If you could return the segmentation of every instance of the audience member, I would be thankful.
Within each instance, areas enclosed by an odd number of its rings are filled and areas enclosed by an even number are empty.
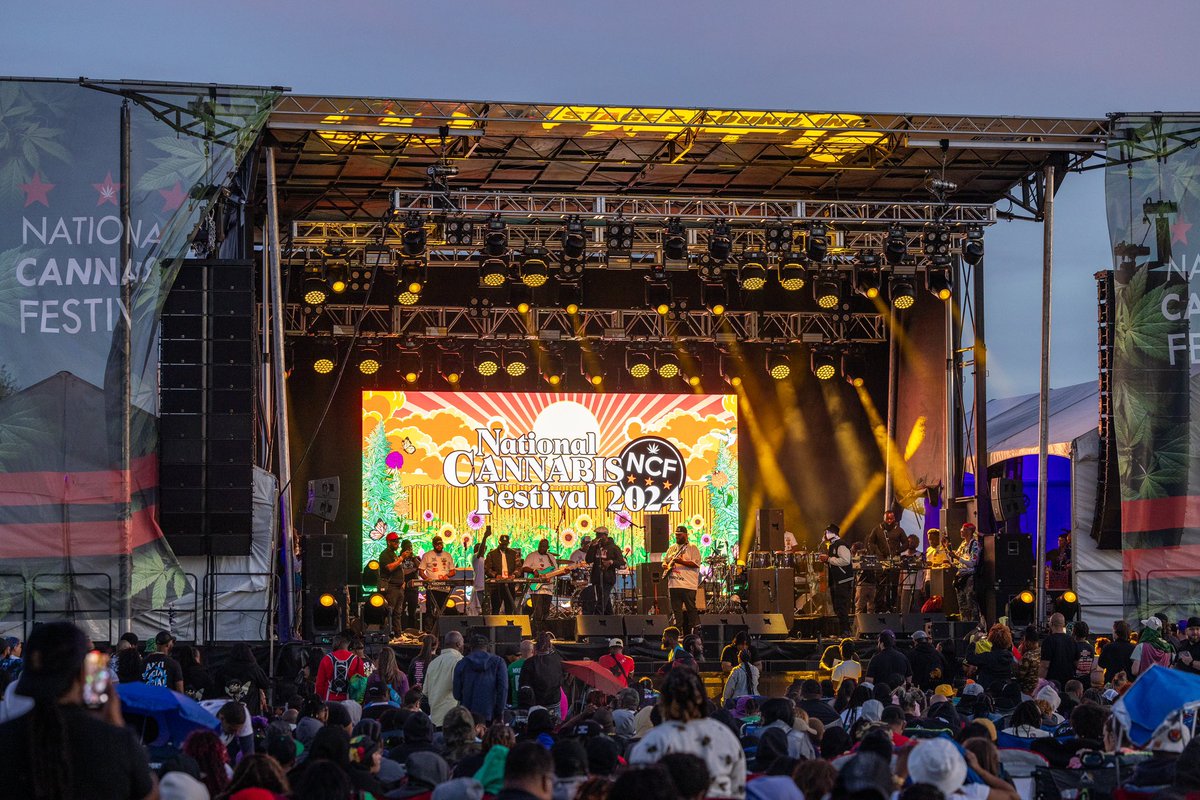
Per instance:
[[[873,683],[890,682],[895,674],[905,678],[912,676],[912,668],[906,655],[896,647],[895,634],[889,630],[884,630],[879,634],[877,642],[877,652],[872,656],[867,668],[866,675]]]
[[[428,699],[430,710],[429,714],[434,726],[440,727],[446,713],[458,703],[453,693],[455,673],[458,663],[463,657],[464,638],[461,632],[452,629],[444,635],[441,651],[438,656],[431,661],[424,676],[423,691]]]
[[[174,636],[168,631],[161,631],[156,634],[155,641],[155,652],[145,658],[143,665],[142,681],[148,685],[163,686],[182,693],[184,689],[182,668],[177,660],[169,655],[176,640]]]
[[[472,639],[470,653],[456,663],[453,678],[453,697],[473,713],[480,715],[487,722],[502,718],[508,697],[508,675],[503,659],[489,652],[489,640],[487,636],[475,635]]]

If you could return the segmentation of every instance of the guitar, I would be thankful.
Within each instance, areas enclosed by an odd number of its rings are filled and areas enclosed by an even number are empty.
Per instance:
[[[534,574],[539,577],[545,579],[541,583],[531,582],[528,588],[531,593],[536,593],[543,583],[547,582],[551,579],[567,573],[572,569],[572,565],[550,566],[542,570],[533,570]]]

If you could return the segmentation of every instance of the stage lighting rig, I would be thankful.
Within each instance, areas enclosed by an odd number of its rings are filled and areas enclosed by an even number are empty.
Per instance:
[[[793,241],[792,227],[788,224],[778,223],[769,225],[765,229],[765,249],[771,253],[778,253],[791,250]]]
[[[732,241],[729,223],[724,220],[717,220],[710,226],[707,244],[708,254],[711,259],[721,263],[728,261],[732,252]]]
[[[662,316],[666,316],[670,312],[673,305],[673,299],[671,285],[666,282],[654,281],[647,279],[645,290],[646,306]]]
[[[899,274],[893,274],[890,283],[890,293],[891,303],[894,308],[901,310],[907,309],[913,306],[916,300],[915,279],[913,275]]]
[[[399,352],[397,365],[400,376],[408,384],[415,384],[419,379],[423,370],[423,365],[420,350],[403,348]]]
[[[586,356],[581,359],[581,371],[588,383],[597,389],[601,388],[604,382],[605,377],[604,354],[594,352],[591,365],[587,364],[589,360]]]
[[[813,374],[821,381],[827,381],[831,379],[837,374],[838,370],[835,358],[835,354],[831,348],[825,345],[817,345],[810,353],[810,368]]]
[[[527,246],[522,250],[520,258],[520,273],[522,282],[531,288],[538,288],[546,284],[549,279],[549,270],[548,266],[549,252],[545,247],[537,246]]]
[[[457,247],[470,246],[474,240],[474,225],[470,220],[460,217],[451,217],[446,220],[444,227],[446,244]]]
[[[787,352],[777,349],[771,348],[766,351],[765,358],[767,371],[771,378],[775,380],[784,380],[790,377],[791,371],[791,361],[790,356]]]
[[[879,267],[879,256],[873,252],[865,251],[859,254],[859,258],[854,267],[853,278],[855,291],[869,299],[879,298],[882,286],[882,278]]]
[[[822,223],[814,223],[809,228],[805,242],[805,252],[807,257],[811,262],[820,263],[824,261],[828,254],[829,242],[828,227]]]
[[[363,346],[359,350],[357,361],[357,368],[362,375],[369,376],[378,373],[382,365],[382,359],[380,351],[378,347],[372,344]]]
[[[884,253],[887,263],[894,266],[903,263],[907,257],[907,234],[904,228],[897,223],[889,227],[885,243]]]
[[[1035,597],[1033,592],[1027,589],[1008,599],[1006,606],[1007,615],[1009,619],[1009,625],[1015,629],[1019,626],[1023,627],[1033,623],[1035,615]]]
[[[947,226],[939,224],[930,226],[923,234],[923,251],[927,259],[936,267],[944,267],[950,263],[950,234]]]
[[[861,352],[856,348],[850,348],[843,352],[841,360],[841,369],[843,377],[852,387],[859,388],[865,384],[865,360]]]
[[[567,282],[559,281],[557,288],[557,307],[562,309],[572,316],[578,313],[583,302],[583,296],[582,287],[579,282]]]
[[[485,286],[494,288],[503,286],[508,281],[508,264],[500,257],[483,257],[480,268],[480,283]]]
[[[314,275],[309,277],[305,278],[303,286],[303,299],[305,304],[314,308],[321,306],[327,301],[329,289],[324,280]]]
[[[585,256],[586,244],[586,238],[584,226],[581,217],[574,215],[567,218],[566,225],[561,237],[562,245],[562,254],[565,262],[570,263],[581,262]]]
[[[474,358],[476,372],[483,377],[491,377],[497,374],[501,367],[501,360],[497,351],[489,349],[475,351]]]
[[[659,376],[665,379],[673,379],[679,377],[682,372],[678,356],[672,352],[658,352],[655,356],[655,368]]]
[[[439,374],[449,383],[456,386],[460,381],[462,377],[464,369],[463,358],[461,354],[455,351],[443,350],[439,352],[437,361],[438,365]]]
[[[728,290],[724,283],[710,283],[706,282],[701,285],[702,302],[709,311],[716,316],[722,316],[728,308]]]
[[[345,292],[348,287],[349,281],[349,271],[346,262],[337,262],[328,267],[326,273],[326,283],[331,291],[335,294],[341,294]]]
[[[839,272],[835,269],[826,269],[818,272],[814,282],[814,299],[820,308],[828,310],[836,308],[841,303],[842,289],[842,280]]]
[[[741,376],[743,366],[742,359],[727,351],[721,350],[719,357],[719,370],[721,375],[728,384],[734,388],[741,387],[743,380]]]
[[[648,377],[653,370],[652,360],[650,354],[641,350],[626,350],[626,368],[631,377],[639,380]]]
[[[529,370],[529,356],[523,349],[514,349],[505,350],[504,357],[504,362],[505,372],[512,377],[521,377]]]
[[[543,379],[552,387],[557,387],[561,385],[564,375],[564,360],[561,353],[554,349],[547,348],[542,359],[540,368]]]
[[[778,269],[778,279],[781,287],[786,291],[792,292],[802,290],[806,283],[806,268],[802,259],[791,250],[787,250],[782,254]]]
[[[611,257],[629,257],[632,253],[635,231],[633,222],[619,217],[606,223],[605,239],[607,255]]]
[[[963,260],[972,265],[976,265],[983,259],[984,253],[984,243],[983,239],[984,235],[982,227],[978,225],[971,225],[967,227],[966,237],[962,244],[961,253]]]
[[[484,318],[490,316],[492,309],[492,301],[487,297],[472,297],[469,302],[468,309],[468,316],[475,318]]]
[[[676,217],[667,222],[663,238],[663,254],[665,259],[677,261],[685,260],[688,254],[686,233],[682,221]]]
[[[949,267],[944,268],[928,269],[926,273],[926,283],[928,291],[940,300],[947,301],[953,296],[951,275]]]
[[[762,252],[751,251],[742,254],[739,272],[739,282],[742,289],[748,291],[758,291],[764,288],[767,282],[766,257]]]
[[[504,257],[508,251],[508,235],[505,223],[498,215],[494,215],[488,219],[488,225],[484,240],[484,250],[487,255],[497,257]]]
[[[427,234],[421,216],[416,212],[412,212],[406,217],[404,230],[401,237],[401,249],[405,256],[412,258],[420,257],[425,251],[427,240]]]

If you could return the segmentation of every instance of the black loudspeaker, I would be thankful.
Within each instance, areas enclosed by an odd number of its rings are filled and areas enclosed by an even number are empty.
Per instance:
[[[321,644],[327,643],[332,636],[346,627],[349,615],[346,606],[347,564],[347,542],[345,534],[315,534],[304,537],[303,558],[303,581],[304,627],[306,636]]]
[[[871,614],[861,613],[856,615],[856,631],[859,636],[876,636],[884,630],[891,630],[899,636],[903,633],[903,622],[902,615],[894,613],[883,613]]]
[[[726,645],[732,643],[733,639],[740,631],[749,631],[742,614],[701,614],[699,618],[706,658],[713,659],[718,658],[721,650]]]
[[[791,571],[782,571],[772,568],[753,568],[748,571],[748,595],[747,610],[753,614],[776,613],[782,614],[789,630],[795,614],[795,594],[794,576]]]
[[[998,522],[1018,517],[1025,512],[1027,505],[1022,483],[1014,479],[1002,478],[993,478],[990,483],[991,493],[991,503],[993,515]]]
[[[668,626],[668,616],[664,614],[658,615],[624,616],[624,627],[626,635],[631,638],[656,639],[660,638],[663,630]]]
[[[249,555],[252,536],[252,479],[255,456],[254,420],[258,354],[255,334],[253,262],[187,259],[181,267],[163,306],[159,343],[159,432],[160,526],[176,555]]]
[[[930,637],[936,641],[951,640],[958,642],[963,640],[978,626],[978,622],[966,621],[952,621],[943,619],[932,621],[930,629]]]
[[[307,488],[307,498],[305,513],[313,515],[330,522],[334,521],[337,515],[340,497],[340,480],[337,476],[328,478],[309,480]]]
[[[912,612],[914,613],[906,613],[901,615],[901,628],[892,630],[898,635],[902,634],[909,635],[919,630],[928,632],[932,624],[936,622],[944,622],[946,618],[944,613],[933,613],[927,614]]]
[[[1014,533],[1016,534],[995,534],[995,545],[994,564],[996,580],[1008,583],[1020,583],[1025,586],[1031,581],[1034,564],[1032,537],[1027,534]]]
[[[661,563],[651,562],[646,562],[638,565],[638,609],[640,613],[647,614],[653,613],[655,608],[661,613],[670,611],[670,603],[667,582],[663,574]]]
[[[575,635],[577,640],[582,641],[597,639],[602,640],[621,637],[625,634],[623,621],[621,615],[580,615],[575,618]]]
[[[645,548],[647,553],[665,553],[669,546],[670,538],[670,523],[668,514],[647,514],[645,533],[646,537]]]
[[[782,509],[760,509],[757,514],[756,529],[756,550],[777,552],[784,550],[784,518]]]
[[[485,628],[484,618],[479,616],[442,615],[436,623],[436,633],[440,639],[451,631],[457,631],[461,633],[468,644],[472,631]]]
[[[790,633],[790,626],[786,621],[784,615],[780,613],[767,613],[763,614],[744,614],[744,621],[752,638],[773,639],[779,639],[786,638]]]
[[[530,616],[523,614],[516,615],[485,615],[483,619],[486,627],[504,629],[506,637],[516,635],[513,631],[519,632],[518,638],[529,638],[531,634]],[[508,641],[507,637],[502,639],[498,636],[494,641]]]

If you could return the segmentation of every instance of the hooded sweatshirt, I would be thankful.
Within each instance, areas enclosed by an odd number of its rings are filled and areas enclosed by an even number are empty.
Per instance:
[[[475,649],[455,665],[453,680],[453,697],[468,709],[489,721],[501,719],[508,695],[508,676],[504,660],[484,649]]]

